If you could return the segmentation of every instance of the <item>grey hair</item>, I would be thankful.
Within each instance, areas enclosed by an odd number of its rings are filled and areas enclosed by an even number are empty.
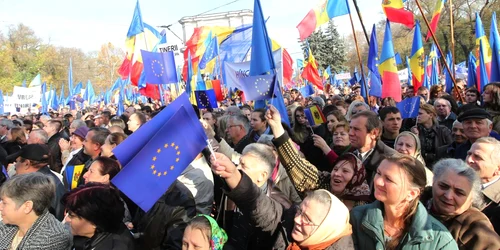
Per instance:
[[[436,107],[437,103],[437,101],[441,100],[445,101],[448,107],[451,108],[451,104],[449,100],[442,98],[437,98],[434,103],[434,107]]]
[[[76,120],[73,120],[70,126],[70,128],[77,129],[81,127],[85,127],[86,125],[86,123],[82,120],[78,119],[74,119]]]
[[[483,201],[481,189],[481,182],[475,170],[467,165],[467,163],[460,159],[454,159],[451,158],[447,159],[443,159],[437,162],[433,167],[433,175],[434,173],[433,182],[433,188],[435,188],[435,181],[441,177],[447,170],[449,170],[458,175],[466,178],[471,186],[472,206],[476,208],[481,208],[483,204]]]
[[[452,128],[456,126],[456,125],[463,124],[457,120],[455,120],[452,125]]]
[[[1,126],[5,126],[9,129],[11,129],[15,127],[14,123],[9,119],[5,118],[1,120],[0,119],[0,124]]]
[[[228,124],[230,120],[231,121],[236,124],[233,125],[243,125],[243,128],[244,126],[246,132],[250,131],[250,123],[247,117],[241,113],[237,115],[233,115],[229,117],[227,122]]]
[[[47,132],[42,129],[35,129],[37,130],[32,130],[32,133],[31,131],[30,136],[35,136],[37,138],[37,142],[40,144],[47,144],[49,138]]]
[[[348,110],[345,117],[346,117],[347,120],[350,121],[352,117],[352,114],[351,114],[354,108],[361,106],[365,106],[366,110],[371,110],[368,104],[364,103],[366,102],[359,101],[355,100],[357,101],[354,101],[349,105]]]
[[[33,201],[33,211],[39,216],[48,210],[55,195],[55,184],[51,177],[45,175],[37,172],[29,173],[30,174],[17,175],[6,181],[2,186],[0,190],[0,197],[7,197],[13,200],[17,208],[27,201]]]
[[[276,163],[276,157],[271,147],[267,145],[260,143],[251,143],[244,148],[242,152],[242,156],[249,155],[251,155],[257,158],[259,163],[259,166],[263,168],[267,171],[269,179],[271,176]]]
[[[46,121],[51,120],[51,117],[47,115],[44,115],[40,116],[40,120],[39,118],[40,121],[45,120]]]
[[[234,116],[242,114],[242,112],[238,107],[234,106],[229,106],[226,110],[226,114],[231,115],[229,116]]]
[[[320,189],[316,190],[307,192],[307,194],[304,200],[306,199],[309,200],[313,200],[322,205],[327,211],[330,209],[332,202],[331,198],[327,191],[323,189]]]
[[[490,157],[492,161],[496,166],[500,166],[500,154],[497,153],[500,152],[500,141],[492,137],[481,137],[475,141],[475,143],[479,143],[488,144],[493,146],[493,149],[491,154]]]

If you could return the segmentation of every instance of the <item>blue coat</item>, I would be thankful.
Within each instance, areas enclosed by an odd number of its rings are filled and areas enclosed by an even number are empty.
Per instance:
[[[457,244],[445,226],[428,214],[424,206],[419,202],[417,210],[407,234],[402,239],[398,248],[404,250],[417,250],[423,249],[427,250],[440,249],[453,250],[458,249]],[[383,205],[380,201],[376,201],[370,204],[356,207],[351,210],[350,222],[353,228],[353,234],[355,249],[371,250],[369,249],[380,250],[385,249],[385,240],[383,225]]]

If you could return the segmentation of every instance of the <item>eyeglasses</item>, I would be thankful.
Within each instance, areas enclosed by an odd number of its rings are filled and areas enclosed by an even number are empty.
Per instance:
[[[305,118],[305,115],[296,115],[297,118]]]
[[[295,216],[296,217],[300,216],[301,218],[300,222],[301,222],[302,225],[307,226],[314,226],[318,227],[319,225],[314,224],[304,213],[300,207],[297,207],[297,210]]]

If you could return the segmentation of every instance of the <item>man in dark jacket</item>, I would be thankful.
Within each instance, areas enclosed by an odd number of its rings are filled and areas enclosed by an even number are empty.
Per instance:
[[[464,132],[468,139],[467,141],[457,147],[455,153],[454,158],[465,160],[467,156],[467,152],[475,141],[482,137],[488,137],[493,127],[490,114],[486,110],[478,108],[471,108],[461,113],[457,120],[463,124]]]
[[[446,127],[451,130],[452,128],[453,123],[457,118],[456,114],[451,111],[452,106],[451,105],[450,101],[447,100],[443,98],[439,98],[434,101],[434,106],[436,110],[436,112],[438,116],[437,118],[439,122],[439,125],[442,125]]]
[[[381,121],[375,113],[371,111],[364,111],[357,113],[351,117],[349,135],[350,142],[352,147],[357,148],[354,152],[362,161],[366,171],[366,179],[370,186],[372,186],[373,177],[381,161],[387,156],[394,154],[396,151],[383,143],[380,138],[382,127]]]
[[[450,144],[439,147],[437,153],[438,161],[439,159],[450,158],[454,158],[455,152],[457,147],[467,141],[468,138],[466,136],[464,132],[463,125],[462,123],[457,120],[453,123],[452,132],[453,142]]]
[[[59,145],[59,141],[62,137],[61,133],[60,135],[60,130],[62,129],[62,125],[61,121],[55,120],[51,120],[47,122],[47,125],[42,129],[47,133],[49,138],[48,143],[48,144],[50,151],[53,165],[49,167],[54,171],[59,173],[63,166],[61,158],[61,150]]]

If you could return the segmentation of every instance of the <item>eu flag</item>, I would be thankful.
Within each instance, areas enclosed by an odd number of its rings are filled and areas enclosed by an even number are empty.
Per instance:
[[[150,209],[176,179],[202,150],[207,145],[205,133],[199,131],[196,127],[202,128],[199,121],[193,121],[186,110],[193,108],[184,106],[177,110],[170,118],[145,145],[121,171],[119,174],[112,179],[112,183],[146,212]],[[127,143],[128,138],[123,143]]]
[[[211,39],[200,61],[199,66],[200,69],[204,69],[206,68],[206,64],[213,59],[219,54],[219,51],[217,37],[216,35],[215,37]]]
[[[273,92],[276,81],[276,78],[274,74],[264,75],[249,76],[242,79],[243,83],[241,87],[245,95],[246,100],[265,100],[270,98],[273,96]]]
[[[399,110],[401,114],[402,119],[418,117],[418,114],[420,106],[420,96],[415,96],[417,97],[407,98],[398,103],[397,104],[396,106]]]
[[[182,93],[175,101],[171,103],[151,120],[140,127],[137,131],[132,134],[123,142],[113,149],[114,154],[120,162],[122,166],[126,166],[132,159],[135,153],[139,152],[149,141],[156,133],[174,114],[178,110],[182,107],[190,107],[186,110],[188,113],[190,118],[195,122],[199,122],[186,93]],[[194,129],[198,129],[200,133],[204,134],[202,126],[198,126]]]
[[[300,90],[299,90],[303,97],[307,97],[312,95],[314,94],[314,90],[311,84],[307,84],[306,86],[300,88]]]
[[[144,70],[147,83],[156,84],[160,84],[177,83],[177,76],[174,55],[173,51],[166,52],[162,53],[152,52],[141,50],[144,66]]]
[[[195,91],[195,98],[196,96],[197,105],[199,109],[209,109],[218,108],[216,95],[214,89],[211,89],[207,90],[203,90]]]

